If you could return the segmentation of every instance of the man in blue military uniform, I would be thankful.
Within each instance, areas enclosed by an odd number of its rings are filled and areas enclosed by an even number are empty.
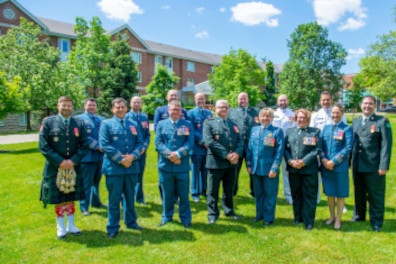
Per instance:
[[[149,122],[148,118],[144,114],[140,113],[142,106],[142,99],[138,96],[132,97],[130,102],[131,110],[126,116],[126,118],[130,119],[136,122],[138,126],[138,132],[142,137],[143,142],[142,151],[140,157],[138,161],[140,171],[138,175],[138,182],[136,186],[136,202],[137,202],[144,206],[146,205],[144,198],[143,185],[143,176],[145,168],[147,154],[147,150],[149,146],[150,142],[150,137]]]
[[[118,233],[120,227],[119,223],[120,219],[120,203],[123,194],[124,198],[123,201],[124,221],[127,227],[133,229],[140,230],[144,229],[138,225],[136,221],[137,217],[134,205],[135,187],[137,183],[139,169],[139,165],[137,159],[139,159],[143,142],[141,137],[138,133],[138,126],[136,122],[126,118],[127,108],[126,101],[122,98],[117,98],[112,101],[112,110],[114,114],[113,118],[103,121],[100,130],[99,138],[101,147],[105,153],[102,172],[106,175],[106,184],[109,194],[108,219],[107,229],[109,238],[114,238]]]
[[[205,95],[201,92],[195,93],[195,101],[196,107],[188,112],[188,118],[192,124],[194,129],[194,139],[195,143],[193,153],[191,157],[191,195],[194,202],[200,202],[200,195],[206,196],[207,184],[207,176],[206,161],[207,147],[204,142],[202,132],[203,134],[203,124],[205,120],[214,118],[210,110],[205,109]]]
[[[355,188],[355,199],[356,217],[355,221],[365,221],[366,215],[366,205],[368,200],[370,220],[373,231],[379,232],[383,224],[385,204],[385,186],[386,174],[389,169],[392,145],[392,130],[388,119],[377,115],[373,112],[376,106],[376,99],[369,95],[364,97],[361,106],[363,116],[355,119],[352,124],[354,135],[354,144],[352,152],[353,176]]]
[[[74,226],[75,212],[75,208],[74,201],[84,199],[84,189],[82,175],[79,167],[81,160],[85,154],[88,146],[88,139],[84,129],[84,125],[82,121],[70,116],[73,109],[73,100],[67,96],[61,96],[57,101],[58,115],[49,117],[45,119],[40,129],[39,140],[39,149],[46,159],[43,174],[43,180],[41,192],[41,198],[45,208],[47,204],[55,204],[55,208],[57,227],[57,235],[59,239],[65,238],[68,233],[76,235],[82,235],[81,231]],[[67,230],[65,226],[64,216],[65,212],[67,217]]]
[[[154,119],[154,132],[158,131],[157,130],[157,126],[160,121],[165,120],[169,118],[169,110],[168,112],[169,105],[172,101],[177,101],[179,100],[178,91],[174,89],[172,89],[167,92],[166,100],[167,98],[168,104],[168,105],[166,105],[159,107],[155,110]],[[183,107],[182,110],[180,118],[183,119],[187,119],[188,113]],[[161,198],[161,200],[163,196],[162,193],[161,184],[159,182],[159,190]],[[177,202],[177,187],[175,190],[175,202]]]
[[[221,99],[216,102],[215,108],[216,118],[208,120],[204,123],[203,135],[205,144],[208,146],[208,151],[206,163],[208,170],[208,194],[207,198],[208,218],[209,224],[214,224],[219,217],[218,200],[218,194],[221,180],[223,183],[223,190],[222,205],[225,215],[236,220],[241,218],[235,214],[233,204],[233,191],[235,184],[237,170],[237,166],[239,159],[243,152],[243,140],[239,128],[233,121],[228,118],[229,105],[227,101]]]
[[[90,215],[89,210],[89,206],[96,207],[108,207],[101,203],[99,196],[99,186],[102,174],[103,152],[99,144],[99,131],[101,123],[105,118],[96,114],[97,106],[97,101],[93,98],[87,98],[84,105],[85,113],[84,113],[75,117],[81,120],[84,122],[85,131],[88,137],[88,151],[81,161],[81,171],[84,181],[85,199],[80,200],[80,209],[83,215]]]
[[[160,227],[173,220],[175,189],[177,187],[179,198],[180,196],[179,212],[179,216],[183,225],[187,228],[191,228],[191,213],[189,199],[189,173],[190,167],[189,160],[194,144],[194,132],[190,122],[180,118],[182,109],[180,101],[172,101],[169,106],[169,118],[158,123],[155,140],[155,145],[159,155],[159,160],[158,165],[160,177],[160,182],[163,192],[163,210],[161,223],[159,225]]]
[[[235,180],[234,197],[238,191],[238,181],[240,172],[244,158],[246,158],[246,148],[247,148],[250,135],[252,127],[259,125],[259,120],[258,113],[257,109],[249,106],[249,98],[247,93],[241,92],[238,96],[238,107],[230,109],[228,117],[232,121],[237,124],[244,143],[244,149],[243,153],[240,157],[238,165],[238,172],[236,182]],[[252,176],[253,175],[249,174],[250,180],[250,193],[254,198],[254,190],[253,185]]]

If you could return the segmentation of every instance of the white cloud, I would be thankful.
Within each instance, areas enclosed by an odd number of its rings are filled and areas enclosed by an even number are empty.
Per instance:
[[[223,7],[218,10],[222,13],[226,12],[226,8]]]
[[[356,58],[360,58],[361,56],[365,54],[365,50],[361,48],[360,48],[356,50],[352,49],[348,49],[348,56],[346,58],[347,60],[351,60]]]
[[[101,11],[105,13],[107,18],[124,21],[124,22],[128,22],[132,14],[143,14],[143,10],[131,0],[101,0],[96,4],[100,7]]]
[[[364,19],[367,18],[366,9],[362,5],[362,0],[313,0],[313,4],[314,12],[319,24],[327,26],[334,23],[340,22],[339,31],[347,30],[355,30],[364,26],[365,24]],[[348,15],[348,17],[345,21],[341,21],[343,17]]]
[[[195,9],[197,13],[197,14],[201,14],[205,9],[204,7],[199,7]]]
[[[235,6],[231,8],[232,14],[231,21],[237,21],[242,23],[248,26],[254,26],[259,24],[264,23],[269,27],[274,27],[278,26],[278,18],[273,18],[273,17],[282,13],[279,9],[275,8],[273,5],[260,2],[247,2],[245,3],[240,3]]]
[[[209,33],[206,31],[202,31],[195,34],[196,39],[197,38],[204,39],[209,37]]]
[[[168,5],[164,5],[166,6],[161,6],[161,9],[164,10],[169,10],[170,8],[170,6]]]

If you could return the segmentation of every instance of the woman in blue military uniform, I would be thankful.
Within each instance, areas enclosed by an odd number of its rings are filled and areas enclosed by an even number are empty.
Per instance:
[[[339,104],[335,104],[331,111],[331,117],[333,121],[333,125],[326,125],[323,130],[321,137],[323,144],[321,155],[321,160],[322,164],[321,168],[324,192],[328,197],[328,203],[330,214],[330,218],[324,223],[331,226],[334,222],[334,229],[341,229],[341,218],[345,202],[345,198],[349,196],[349,158],[353,145],[353,132],[352,128],[344,123],[341,119],[343,115],[343,107]],[[335,203],[337,203],[337,218],[335,215]]]
[[[246,152],[246,166],[249,174],[251,174],[253,178],[253,184],[256,201],[256,215],[254,222],[264,219],[263,225],[266,226],[273,224],[275,216],[276,198],[277,198],[279,182],[279,168],[282,160],[284,149],[284,138],[282,129],[271,125],[274,115],[274,111],[270,108],[263,108],[259,114],[259,120],[262,126],[256,126],[252,128],[248,145]]]

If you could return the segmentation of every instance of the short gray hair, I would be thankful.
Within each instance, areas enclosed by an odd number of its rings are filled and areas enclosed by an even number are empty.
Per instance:
[[[219,104],[224,103],[226,103],[229,107],[228,101],[224,99],[220,99],[216,101],[215,106],[216,107],[218,107]]]
[[[271,118],[273,119],[274,117],[274,112],[272,108],[267,107],[260,110],[262,111],[259,112],[259,116],[260,116],[264,113],[269,113]]]
[[[127,105],[126,100],[123,98],[119,97],[112,100],[112,107],[114,107],[116,103],[118,104],[123,102],[126,106]]]
[[[174,100],[169,103],[169,107],[173,106],[177,106],[182,107],[182,106],[181,102],[177,100]]]

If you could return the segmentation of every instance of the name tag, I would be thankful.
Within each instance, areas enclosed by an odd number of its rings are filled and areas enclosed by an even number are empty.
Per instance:
[[[334,132],[334,134],[333,138],[336,140],[343,140],[344,134],[344,132],[342,130],[338,130]]]
[[[303,137],[303,144],[306,145],[310,145],[315,146],[316,144],[316,137]]]
[[[267,146],[274,147],[275,145],[275,138],[267,137],[265,137],[263,142],[265,146]]]

